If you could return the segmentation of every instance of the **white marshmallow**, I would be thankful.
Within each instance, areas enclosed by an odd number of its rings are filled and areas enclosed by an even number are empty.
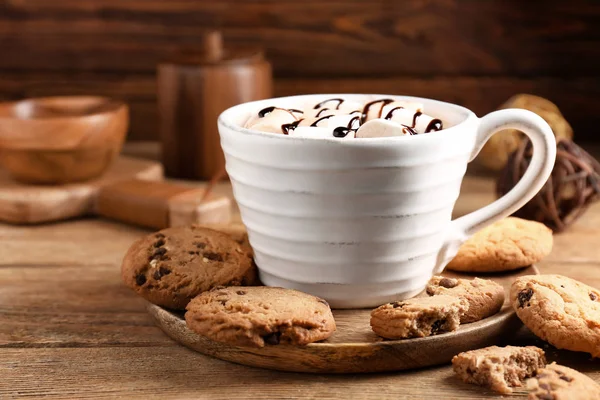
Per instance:
[[[277,133],[283,133],[282,125],[293,123],[298,120],[294,115],[294,114],[285,109],[275,108],[274,110],[263,117],[258,116],[258,112],[246,123],[245,128],[266,132]]]
[[[324,125],[329,128],[334,129],[338,127],[348,127],[348,124],[355,118],[360,116],[357,114],[344,114],[342,115],[337,115],[327,119],[323,121]],[[360,124],[358,119],[351,124],[353,125],[350,128],[356,127]]]
[[[375,120],[368,121],[360,127],[356,133],[356,138],[366,138],[385,137],[404,136],[411,135],[407,128],[395,122],[382,119],[373,119]]]
[[[423,114],[417,118],[417,121],[415,129],[418,133],[425,133],[427,128],[431,122],[431,121],[436,120],[440,121],[440,125],[441,125],[441,121],[428,115],[424,114]]]
[[[306,117],[301,120],[299,126],[304,126],[309,127],[317,121],[316,127],[324,127],[328,126],[328,121],[332,118],[334,118],[330,116],[335,116],[335,112],[330,111],[332,110],[327,110],[319,115],[319,117]]]
[[[328,128],[300,126],[289,132],[289,136],[308,138],[329,138],[333,137],[331,130]]]

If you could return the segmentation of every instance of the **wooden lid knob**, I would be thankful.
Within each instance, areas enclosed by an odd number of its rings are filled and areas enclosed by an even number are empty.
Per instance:
[[[191,65],[196,66],[222,64],[247,64],[257,62],[264,61],[264,56],[262,50],[255,48],[224,48],[222,34],[218,31],[209,31],[203,35],[200,46],[192,48],[188,47],[180,48],[177,50],[161,64],[174,65]]]

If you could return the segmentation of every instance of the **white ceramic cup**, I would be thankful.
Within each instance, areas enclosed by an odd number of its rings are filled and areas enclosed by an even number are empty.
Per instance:
[[[556,155],[555,139],[549,125],[535,113],[518,109],[509,109],[493,112],[481,118],[462,106],[422,98],[382,95],[346,95],[334,94],[286,97],[242,104],[224,111],[219,117],[218,126],[227,169],[243,222],[247,228],[262,282],[266,285],[292,288],[324,298],[335,308],[373,307],[388,302],[411,297],[422,291],[431,276],[440,272],[456,254],[459,247],[474,232],[516,211],[539,191],[551,173]],[[348,140],[303,138],[255,131],[242,128],[250,115],[265,107],[273,105],[292,108],[340,97],[350,100],[369,101],[378,98],[391,98],[422,103],[426,114],[442,119],[445,129],[416,136],[353,139]],[[531,139],[534,151],[530,166],[518,184],[507,194],[483,208],[454,220],[451,215],[467,165],[496,131],[509,128],[519,129]]]

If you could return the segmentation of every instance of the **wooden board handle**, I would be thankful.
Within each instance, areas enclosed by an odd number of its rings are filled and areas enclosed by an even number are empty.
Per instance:
[[[231,219],[231,200],[224,196],[206,195],[206,188],[192,188],[182,185],[166,182],[153,182],[141,180],[128,180],[102,187],[99,191],[96,200],[95,209],[97,214],[110,219],[154,229],[161,229],[172,226],[179,226],[197,223],[228,223]]]

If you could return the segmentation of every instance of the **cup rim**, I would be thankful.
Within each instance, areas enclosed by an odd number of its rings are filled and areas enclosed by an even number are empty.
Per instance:
[[[396,142],[407,139],[413,141],[434,140],[459,130],[469,123],[477,119],[476,114],[465,107],[455,104],[429,98],[403,95],[379,94],[364,93],[360,94],[356,93],[330,93],[328,94],[308,94],[276,97],[248,102],[242,103],[231,107],[222,112],[218,118],[218,125],[229,129],[233,131],[256,137],[262,137],[279,140],[302,142],[333,142],[345,145],[375,144],[389,142]],[[310,98],[321,99],[334,98],[341,97],[351,99],[355,98],[364,99],[366,97],[384,97],[391,98],[402,101],[402,100],[427,103],[450,109],[455,113],[460,113],[464,114],[463,120],[459,123],[447,128],[425,134],[410,136],[379,137],[371,138],[357,138],[357,140],[340,140],[336,138],[321,138],[290,136],[277,133],[266,132],[245,128],[231,121],[234,115],[242,110],[255,107],[276,101],[283,101],[291,99],[299,99]]]

